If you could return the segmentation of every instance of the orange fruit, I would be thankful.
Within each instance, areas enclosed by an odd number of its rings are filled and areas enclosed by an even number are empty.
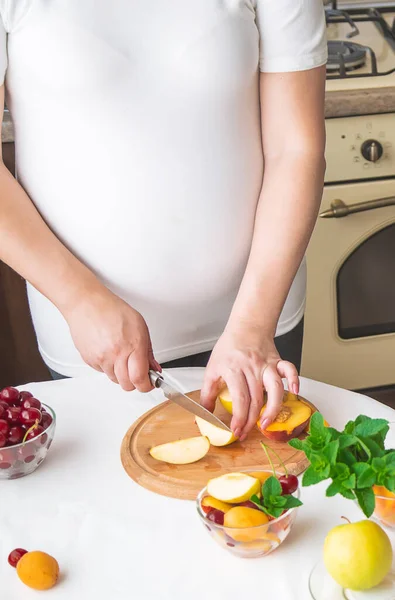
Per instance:
[[[376,496],[375,503],[375,509],[374,513],[376,517],[383,520],[383,522],[393,525],[395,524],[395,494],[387,489],[383,486],[374,485],[373,490]]]
[[[56,560],[51,556],[43,552],[37,551],[33,551],[24,554],[17,564],[17,573],[21,581],[27,586],[36,590],[46,590],[52,588],[57,582],[59,575],[59,566]]]

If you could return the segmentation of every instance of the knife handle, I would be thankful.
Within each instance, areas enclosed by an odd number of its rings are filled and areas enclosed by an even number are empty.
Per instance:
[[[160,388],[163,381],[163,379],[159,373],[153,370],[150,370],[149,373],[149,377],[151,382],[155,389],[156,388]]]

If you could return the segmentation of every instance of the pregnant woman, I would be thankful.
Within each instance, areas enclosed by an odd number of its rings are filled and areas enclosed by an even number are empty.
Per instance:
[[[201,402],[211,409],[220,385],[227,384],[234,400],[233,431],[243,437],[257,421],[265,388],[268,394],[267,424],[278,414],[285,377],[291,390],[297,392],[302,337],[306,271],[303,259],[319,208],[324,176],[324,100],[326,48],[323,0],[62,0],[0,0],[0,77],[15,127],[17,180],[0,164],[0,257],[27,280],[30,307],[41,355],[55,376],[75,377],[101,370],[126,390],[150,391],[149,368],[160,369],[160,364],[207,365]]]

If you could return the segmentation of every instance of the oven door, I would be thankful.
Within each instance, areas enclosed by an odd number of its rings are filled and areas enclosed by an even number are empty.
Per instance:
[[[321,212],[326,211],[340,215],[348,212],[347,216],[319,217],[307,253],[307,265],[308,279],[302,375],[311,378],[349,389],[362,389],[395,384],[395,179],[390,180],[327,186],[324,191]]]

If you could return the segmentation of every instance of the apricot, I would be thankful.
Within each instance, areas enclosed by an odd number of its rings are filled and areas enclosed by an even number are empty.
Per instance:
[[[202,499],[202,500],[201,504],[204,511],[206,512],[206,508],[210,509],[208,510],[214,509],[222,511],[224,513],[228,512],[233,506],[232,504],[226,503],[219,500],[211,496],[207,496]]]
[[[274,441],[287,442],[301,434],[305,430],[309,423],[313,410],[309,404],[293,394],[287,392],[285,396],[281,409],[275,420],[266,429],[262,430],[259,419],[257,424],[258,428],[265,437]],[[266,406],[264,406],[261,412],[261,417],[264,413]]]
[[[21,581],[27,586],[36,590],[47,590],[53,587],[57,582],[59,575],[59,566],[56,560],[51,556],[43,552],[37,551],[31,551],[33,552],[28,552],[21,557],[17,564],[17,573]]]
[[[224,517],[224,525],[227,535],[236,541],[245,542],[249,542],[264,538],[268,528],[266,526],[269,521],[268,516],[261,511],[247,507],[237,506],[227,512]]]

